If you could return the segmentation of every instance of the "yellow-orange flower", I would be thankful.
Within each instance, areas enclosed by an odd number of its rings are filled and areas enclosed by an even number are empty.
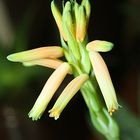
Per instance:
[[[40,118],[44,112],[48,104],[56,91],[64,79],[67,74],[71,71],[71,68],[69,64],[68,63],[64,63],[60,65],[53,73],[47,81],[39,96],[34,105],[32,109],[29,113],[29,117],[33,118],[32,119],[32,120],[36,120],[40,119]]]
[[[102,93],[110,115],[112,115],[112,111],[113,112],[118,109],[118,105],[115,91],[108,69],[103,59],[99,53],[98,52],[98,51],[105,52],[111,50],[113,46],[113,44],[109,42],[105,41],[101,41],[97,40],[99,41],[93,41],[87,44],[87,47],[86,47],[89,52],[89,55],[93,68],[96,78]]]
[[[48,116],[53,117],[55,118],[56,121],[58,119],[61,113],[65,107],[71,99],[74,96],[84,83],[85,82],[88,80],[89,76],[86,74],[81,74],[81,75],[72,80],[67,86],[61,94],[55,103],[52,109],[49,111],[50,115]]]

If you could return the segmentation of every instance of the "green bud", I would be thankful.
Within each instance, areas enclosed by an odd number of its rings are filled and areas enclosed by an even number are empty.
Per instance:
[[[56,22],[57,25],[60,33],[61,35],[64,39],[65,40],[67,40],[66,36],[63,31],[62,26],[62,16],[59,10],[55,4],[53,0],[51,3],[51,7],[52,13]]]
[[[67,1],[64,8],[63,12],[71,11],[71,3],[68,1]]]
[[[85,7],[86,11],[87,20],[89,20],[90,14],[91,13],[91,9],[89,0],[83,0],[82,3],[83,6]]]
[[[80,55],[77,44],[75,37],[75,28],[74,19],[72,18],[72,14],[71,3],[69,2],[68,1],[65,5],[63,12],[62,18],[62,22],[63,30],[67,37],[67,42],[70,50],[73,54],[75,58],[73,59],[77,58],[75,59],[80,60]]]
[[[88,53],[85,47],[85,44],[83,43],[79,43],[79,48],[81,55],[82,53],[81,58],[81,66],[83,70],[87,73],[89,73],[91,69],[91,65]]]
[[[86,16],[85,9],[82,5],[81,7],[80,5],[78,15],[78,19],[76,25],[76,39],[81,42],[83,41],[86,35],[87,29],[87,25]]]
[[[75,2],[74,7],[75,19],[77,23],[78,17],[79,7],[78,3]]]
[[[68,30],[74,38],[75,36],[75,28],[74,19],[72,18],[72,14],[71,3],[69,2],[67,2],[64,9],[63,14],[63,26],[66,26],[62,29],[64,29],[65,34],[67,34],[67,29],[65,28],[68,28]]]

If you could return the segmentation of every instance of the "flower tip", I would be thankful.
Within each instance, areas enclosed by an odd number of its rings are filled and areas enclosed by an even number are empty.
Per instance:
[[[10,54],[12,55],[8,55],[7,58],[8,60],[13,62],[17,62],[16,59],[15,54]]]
[[[111,117],[113,113],[117,111],[119,107],[123,107],[117,103],[117,105],[109,109],[108,111],[110,115]]]
[[[63,33],[62,24],[62,17],[61,13],[58,8],[54,1],[54,0],[51,2],[51,7],[52,13],[56,22],[57,25],[60,33],[64,39],[65,40],[67,40],[67,38],[64,32]]]
[[[113,113],[118,109],[111,109],[109,112],[110,116],[112,116],[112,112]]]
[[[57,110],[52,110],[54,109],[50,110],[49,111],[50,114],[49,117],[54,117],[55,121],[56,120],[59,118],[60,114]]]
[[[109,51],[113,48],[114,44],[110,42],[106,41],[99,40],[95,40],[90,42],[89,42],[86,47],[87,50],[90,51],[104,52],[108,52]]]
[[[28,117],[32,119],[32,121],[36,121],[40,119],[42,115],[41,113],[38,113],[33,110],[32,110],[28,113]]]

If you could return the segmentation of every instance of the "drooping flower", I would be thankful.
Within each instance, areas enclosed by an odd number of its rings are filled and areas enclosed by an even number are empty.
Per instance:
[[[81,87],[84,83],[85,82],[88,80],[89,76],[86,74],[81,74],[81,75],[77,77],[68,84],[67,86],[61,94],[60,96],[55,103],[52,109],[49,111],[50,115],[48,116],[53,117],[54,117],[56,121],[56,119],[58,119],[61,113],[65,107],[71,99],[77,92]]]
[[[118,109],[118,105],[115,91],[108,69],[103,59],[99,53],[97,52],[103,52],[110,51],[112,49],[113,45],[112,43],[105,41],[101,41],[97,40],[99,41],[93,41],[87,44],[87,47],[86,47],[89,52],[89,56],[93,67],[96,78],[102,93],[110,115],[112,115],[112,111],[113,112]]]
[[[58,88],[64,79],[67,73],[71,71],[71,68],[69,64],[68,63],[64,63],[60,65],[53,73],[47,81],[39,96],[32,109],[29,113],[29,118],[30,116],[33,120],[37,120],[40,119],[41,115],[42,115],[51,99]]]

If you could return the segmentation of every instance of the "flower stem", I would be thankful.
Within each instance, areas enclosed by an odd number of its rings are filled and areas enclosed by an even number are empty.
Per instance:
[[[100,100],[95,88],[94,87],[91,81],[92,80],[88,80],[82,87],[81,90],[83,97],[86,103],[89,110],[90,115],[92,124],[97,130],[105,136],[107,140],[119,140],[119,129],[116,123],[113,119],[109,114],[106,109],[105,109],[100,101]]]

